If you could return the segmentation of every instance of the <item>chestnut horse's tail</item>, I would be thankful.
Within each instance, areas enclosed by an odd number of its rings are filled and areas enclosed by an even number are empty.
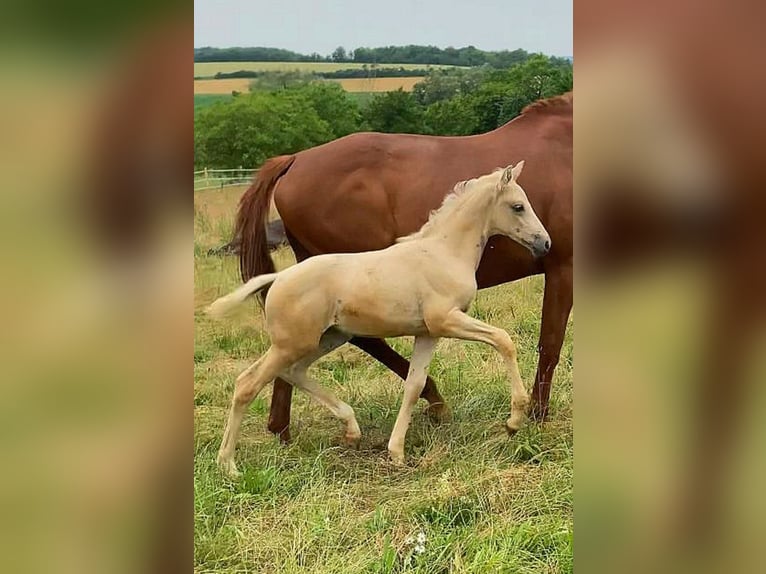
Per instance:
[[[265,226],[275,185],[280,177],[286,173],[295,160],[296,155],[285,155],[272,158],[266,161],[258,172],[252,184],[240,199],[235,226],[234,237],[240,241],[240,271],[243,281],[247,281],[253,277],[260,275],[273,273],[275,268],[269,251]]]

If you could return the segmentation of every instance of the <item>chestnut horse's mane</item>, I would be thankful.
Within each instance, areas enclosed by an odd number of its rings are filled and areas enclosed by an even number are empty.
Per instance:
[[[571,91],[564,94],[542,99],[529,104],[522,109],[521,114],[524,115],[537,112],[552,112],[571,108],[573,103],[573,92]]]

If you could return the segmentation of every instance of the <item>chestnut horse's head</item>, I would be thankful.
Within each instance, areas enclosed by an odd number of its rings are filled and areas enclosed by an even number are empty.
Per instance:
[[[535,257],[541,257],[549,251],[551,246],[551,240],[547,231],[535,213],[522,187],[518,184],[517,180],[522,171],[524,164],[523,159],[514,166],[509,166],[501,171],[495,189],[495,203],[489,221],[489,234],[505,235],[529,249]]]

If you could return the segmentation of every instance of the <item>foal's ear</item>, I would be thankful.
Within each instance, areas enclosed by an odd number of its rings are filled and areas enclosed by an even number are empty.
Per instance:
[[[525,162],[524,160],[520,160],[512,169],[511,167],[512,179],[514,180],[518,179],[521,173],[524,166]]]
[[[501,180],[502,185],[505,185],[517,179],[521,173],[524,166],[524,160],[520,160],[515,166],[508,166],[504,171],[502,175]]]

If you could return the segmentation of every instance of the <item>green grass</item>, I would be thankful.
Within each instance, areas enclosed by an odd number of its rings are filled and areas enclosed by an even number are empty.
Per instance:
[[[502,427],[510,406],[503,362],[492,349],[482,345],[448,340],[440,341],[430,372],[453,410],[453,421],[436,425],[418,410],[406,438],[406,467],[397,469],[388,462],[386,444],[401,401],[402,382],[363,353],[348,345],[319,361],[312,369],[315,376],[355,409],[363,435],[360,451],[340,446],[341,424],[297,390],[293,404],[293,444],[284,448],[265,430],[271,388],[259,395],[246,417],[236,457],[244,478],[234,483],[221,475],[214,462],[236,375],[268,348],[260,311],[253,302],[230,320],[215,323],[200,313],[203,305],[239,284],[236,259],[205,257],[208,247],[218,242],[228,227],[198,211],[195,215],[195,285],[196,293],[194,374],[195,394],[195,572],[322,573],[509,573],[572,572],[572,497],[573,450],[572,437],[572,343],[570,326],[552,394],[551,421],[541,426],[529,424],[509,440]],[[480,292],[471,313],[508,330],[518,345],[521,373],[529,385],[534,375],[543,281],[538,277]],[[411,352],[411,338],[390,341],[404,354]],[[279,268],[292,263],[286,249],[277,255]],[[421,549],[416,538],[421,534],[426,537]]]
[[[204,108],[213,104],[220,101],[224,102],[232,99],[234,97],[230,94],[194,94],[194,107],[195,111]]]
[[[364,107],[369,104],[369,103],[375,95],[380,92],[347,92],[348,97],[356,101],[360,105],[358,106]]]
[[[291,71],[330,72],[345,69],[362,69],[365,64],[357,63],[311,62],[194,62],[194,77],[211,77],[220,72],[228,73],[241,70],[252,71]],[[379,64],[378,67],[413,69],[444,68],[451,68],[456,66],[429,65],[423,64]]]

